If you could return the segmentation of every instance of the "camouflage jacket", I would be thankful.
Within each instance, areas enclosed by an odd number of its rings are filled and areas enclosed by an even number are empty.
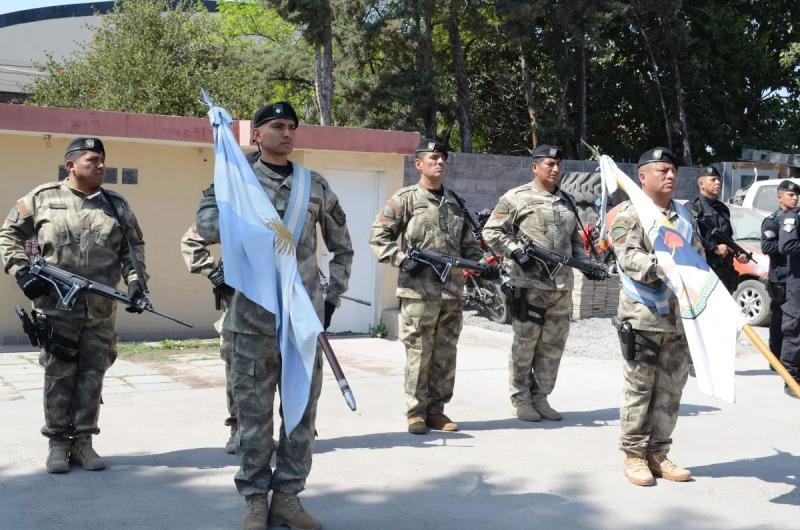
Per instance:
[[[36,236],[41,256],[50,264],[100,283],[116,288],[122,278],[127,283],[137,278],[130,256],[130,250],[110,205],[99,190],[88,195],[70,187],[66,180],[41,185],[19,200],[8,216],[0,230],[0,251],[6,272],[13,275],[22,268],[31,265],[25,250],[26,239]],[[96,295],[80,294],[72,311],[62,311],[55,309],[58,297],[52,292],[34,300],[34,307],[48,314],[73,317],[106,318],[113,316],[116,302]],[[144,243],[138,221],[124,198],[115,191],[105,190],[110,196],[125,226],[126,234],[144,270]]]
[[[353,255],[353,251],[344,213],[335,195],[324,178],[312,170],[310,199],[304,225],[296,249],[297,267],[304,285],[319,315],[322,315],[323,307],[322,291],[316,258],[317,238],[317,225],[319,225],[324,243],[333,256],[329,264],[329,285],[326,297],[328,302],[338,305],[340,297],[347,289]],[[240,333],[275,335],[275,319],[273,315],[237,291],[234,295],[224,319],[223,329]],[[284,177],[272,171],[258,159],[253,166],[255,174],[280,216],[284,214],[290,194],[293,176]],[[219,243],[219,215],[213,185],[204,190],[196,216],[196,227],[199,236],[209,244]]]
[[[383,210],[379,212],[370,232],[370,244],[379,261],[398,267],[406,256],[407,249],[412,243],[420,248],[477,261],[483,258],[483,253],[469,226],[456,194],[446,188],[441,198],[420,185],[416,184],[398,190],[389,200]],[[447,283],[441,284],[431,267],[426,267],[415,278],[400,269],[396,297],[433,300],[440,299],[462,299],[464,282],[462,269],[452,269]]]
[[[610,235],[620,268],[631,279],[654,289],[660,289],[664,284],[665,275],[658,264],[649,239],[640,223],[636,211],[629,201],[625,201],[613,222]],[[631,298],[621,289],[618,308],[618,317],[631,323],[633,328],[639,330],[665,332],[679,332],[683,330],[680,318],[680,311],[677,299],[673,297],[670,302],[670,314],[660,315],[657,310]],[[691,244],[701,257],[705,257],[702,240],[696,222],[692,216],[693,235]],[[670,208],[661,210],[673,221],[678,220],[678,215],[671,203]]]
[[[508,191],[500,199],[483,229],[483,235],[486,241],[495,251],[504,255],[511,266],[511,285],[542,290],[571,290],[573,286],[573,275],[571,267],[563,267],[551,280],[542,267],[537,264],[526,272],[510,258],[513,251],[524,246],[517,237],[519,230],[536,245],[562,255],[584,258],[585,254],[577,218],[573,210],[574,200],[558,189],[551,193],[541,188],[534,180]]]
[[[208,248],[209,242],[202,238],[197,231],[196,225],[194,223],[182,237],[180,244],[182,256],[190,273],[196,274],[200,274],[207,277],[215,270],[217,263],[214,257]],[[216,331],[221,333],[225,312],[229,306],[232,298],[233,290],[224,290],[228,295],[222,297],[222,315],[214,324]],[[213,291],[209,285],[210,291]]]

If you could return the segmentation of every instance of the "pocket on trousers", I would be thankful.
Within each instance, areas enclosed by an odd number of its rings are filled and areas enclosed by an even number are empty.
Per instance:
[[[255,360],[250,359],[239,356],[234,355],[232,365],[232,369],[236,372],[240,374],[247,375],[253,377],[255,376]]]

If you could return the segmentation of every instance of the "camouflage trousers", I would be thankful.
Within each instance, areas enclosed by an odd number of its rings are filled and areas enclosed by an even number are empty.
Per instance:
[[[463,304],[461,300],[448,299],[426,300],[402,298],[401,303],[399,334],[406,350],[405,380],[406,412],[407,417],[418,415],[424,416],[443,412],[444,405],[452,399],[456,370],[457,342],[463,325],[462,310]]]
[[[312,380],[308,405],[300,422],[288,438],[282,424],[276,458],[276,468],[272,470],[270,463],[274,450],[273,433],[275,392],[279,387],[282,362],[275,336],[226,332],[231,337],[231,383],[237,409],[238,433],[237,456],[240,460],[240,468],[235,476],[235,483],[240,495],[264,494],[271,490],[291,494],[298,494],[303,490],[311,467],[315,435],[315,420],[322,382],[322,360],[318,349]]]
[[[232,358],[232,340],[231,333],[223,330],[220,336],[220,357],[225,363],[226,387],[226,400],[228,415],[224,422],[225,425],[232,426],[237,425],[237,412],[233,392],[233,383],[231,375]]]
[[[99,434],[98,422],[104,374],[117,358],[114,317],[103,319],[71,318],[48,316],[48,320],[52,322],[57,334],[78,344],[77,362],[65,362],[44,350],[40,352],[39,363],[44,367],[45,377],[43,394],[45,425],[41,430],[44,436],[58,440],[65,440],[71,437]]]
[[[669,451],[672,441],[671,436],[677,421],[682,392],[688,378],[689,364],[690,358],[684,333],[672,333],[637,331],[657,343],[660,347],[656,363],[652,364],[623,360],[624,385],[622,406],[620,410],[620,421],[622,432],[619,448],[628,455],[646,457],[647,453],[658,454],[665,454]]]
[[[547,291],[528,288],[526,292],[527,303],[531,306],[545,309],[543,324],[537,323],[531,320],[521,321],[515,316],[512,323],[514,335],[509,362],[509,386],[511,403],[515,406],[532,402],[534,394],[550,395],[554,388],[561,359],[569,331],[572,306],[571,291]]]

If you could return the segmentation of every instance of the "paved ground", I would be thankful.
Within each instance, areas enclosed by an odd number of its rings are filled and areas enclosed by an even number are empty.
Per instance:
[[[315,462],[303,501],[328,529],[583,529],[660,528],[715,529],[798,529],[800,517],[800,435],[798,431],[798,402],[783,395],[780,384],[753,349],[741,344],[737,364],[738,404],[728,405],[699,394],[692,379],[686,388],[672,456],[694,472],[695,482],[678,484],[661,481],[653,489],[629,486],[621,472],[621,453],[616,449],[621,378],[617,360],[592,355],[585,343],[595,340],[599,351],[608,351],[606,322],[580,323],[572,337],[552,403],[566,414],[563,422],[524,423],[509,417],[506,393],[506,336],[476,327],[466,328],[460,348],[456,395],[447,412],[462,423],[462,432],[414,437],[404,432],[402,382],[403,352],[399,342],[374,339],[338,339],[333,342],[359,401],[358,413],[349,412],[332,378],[326,379],[321,401]],[[41,423],[41,374],[35,354],[0,352],[0,420],[5,427],[0,442],[0,529],[64,528],[69,529],[201,529],[238,528],[243,502],[234,489],[235,458],[220,450],[226,438],[222,364],[209,353],[180,355],[167,363],[119,363],[109,372],[96,447],[110,466],[103,472],[74,471],[57,477],[43,472],[47,441],[37,433]]]

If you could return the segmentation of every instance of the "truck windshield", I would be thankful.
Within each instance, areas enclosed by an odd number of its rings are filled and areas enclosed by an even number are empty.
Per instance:
[[[731,208],[731,222],[734,234],[734,239],[740,240],[743,239],[760,239],[762,222],[766,215],[760,212],[744,208]]]

